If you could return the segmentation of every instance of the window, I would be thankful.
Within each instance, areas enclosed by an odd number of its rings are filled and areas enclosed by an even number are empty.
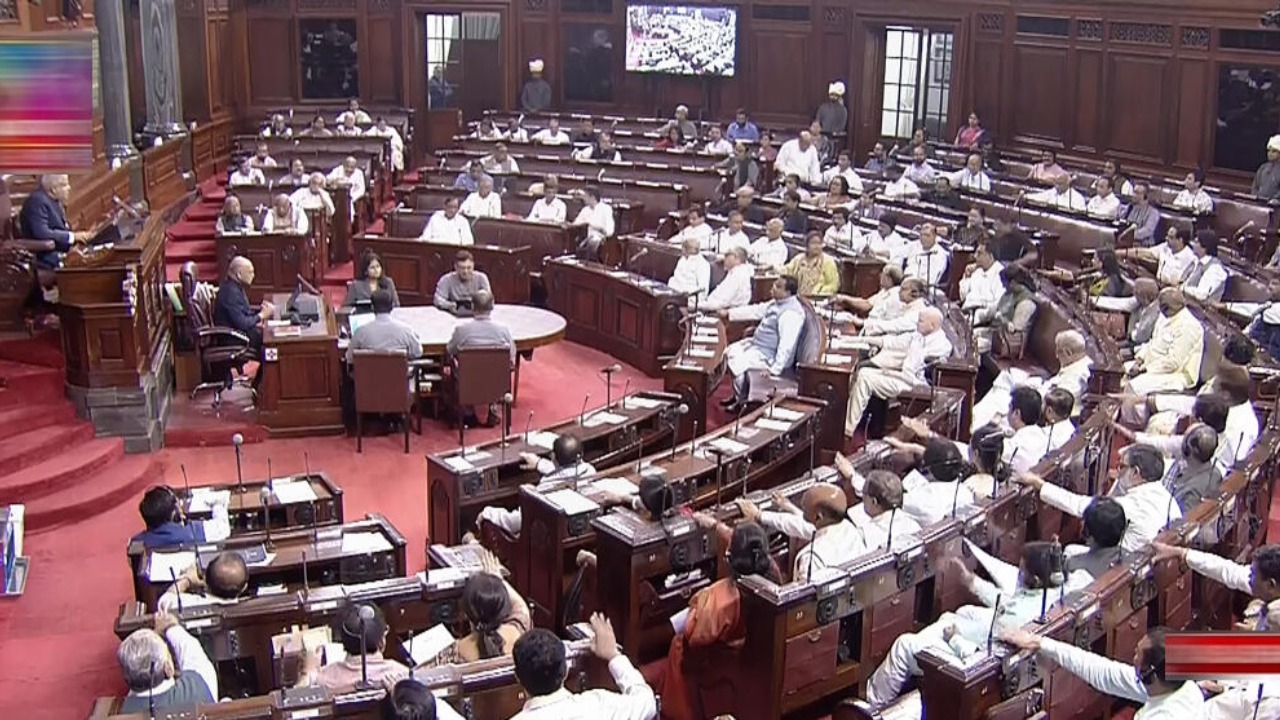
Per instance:
[[[307,99],[343,99],[359,96],[356,23],[354,19],[305,19],[299,21],[301,44],[302,98]]]
[[[608,25],[565,24],[563,28],[565,38],[564,75],[564,96],[566,101],[613,102],[614,97],[613,69],[615,52]]]
[[[891,26],[885,30],[885,67],[882,106],[881,135],[887,138],[909,138],[918,125],[923,125],[931,137],[938,137],[947,125],[954,35],[948,31],[938,32],[907,27]]]
[[[1234,65],[1223,65],[1219,67],[1218,108],[1214,149],[1214,166],[1253,173],[1266,159],[1264,150],[1268,140],[1280,127],[1280,68]]]
[[[438,15],[428,14],[425,21],[426,63],[429,69],[428,92],[428,108],[433,109],[456,107],[457,100],[454,88],[460,79],[461,52],[456,43],[460,38],[461,16],[456,14],[450,15]]]

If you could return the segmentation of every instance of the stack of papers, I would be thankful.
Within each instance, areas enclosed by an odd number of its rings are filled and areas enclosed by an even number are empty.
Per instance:
[[[639,396],[625,398],[625,403],[628,408],[654,409],[663,405],[663,401],[651,398]]]
[[[151,552],[148,568],[148,580],[153,583],[170,582],[184,574],[186,570],[196,564],[196,556],[194,551],[163,552]]]
[[[583,424],[586,427],[595,427],[607,424],[616,425],[625,423],[627,419],[625,416],[619,415],[606,411],[598,411],[588,416]]]
[[[212,512],[213,506],[229,507],[231,491],[229,489],[221,490],[205,487],[191,489],[188,501],[187,512],[191,514],[198,514]]]
[[[445,458],[444,463],[451,469],[456,472],[463,473],[469,472],[475,470],[475,466],[468,460],[464,457],[460,456],[454,456]]]
[[[541,447],[550,450],[558,436],[557,434],[544,431],[533,431],[528,433],[525,442],[530,445]]]
[[[437,624],[426,631],[410,637],[405,646],[415,666],[419,666],[433,661],[443,652],[454,644],[455,640],[445,624]]]
[[[343,535],[342,542],[342,553],[347,554],[372,554],[391,550],[392,546],[381,532],[370,532],[348,533]]]
[[[712,358],[715,354],[713,350],[698,348],[700,347],[691,347],[687,352],[687,356],[698,358]]]
[[[738,442],[727,437],[720,437],[710,441],[709,444],[728,453],[735,454],[743,453],[750,449],[748,445]]]
[[[795,422],[804,418],[804,413],[787,408],[781,407],[775,407],[768,413],[768,417],[772,419],[781,420],[789,422]]]
[[[599,510],[599,505],[575,491],[570,489],[563,489],[544,494],[544,499],[554,505],[567,515],[579,515]]]
[[[842,337],[834,338],[828,347],[834,350],[855,350],[869,347],[870,345],[865,339],[852,336],[848,337]]]
[[[596,480],[590,484],[598,490],[612,493],[616,495],[625,496],[633,495],[638,493],[638,486],[628,480],[621,478],[610,477]]]
[[[852,363],[852,357],[845,355],[835,355],[828,353],[823,356],[823,364],[834,365],[843,365]]]
[[[470,574],[467,570],[459,567],[443,567],[441,568],[435,568],[419,574],[425,583],[433,585],[439,585],[443,587],[451,587],[464,582],[469,578]]]
[[[791,428],[791,423],[775,419],[765,418],[760,418],[755,424],[756,428],[778,432],[788,432]]]
[[[281,504],[306,503],[315,502],[318,498],[310,482],[306,481],[298,481],[290,477],[289,479],[276,480],[273,484],[276,500]]]
[[[696,325],[707,326],[714,328],[718,326],[719,322],[717,318],[709,315],[699,315],[696,320]]]

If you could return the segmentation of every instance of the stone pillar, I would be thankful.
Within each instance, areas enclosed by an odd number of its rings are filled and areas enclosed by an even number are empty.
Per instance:
[[[101,96],[107,155],[113,160],[127,160],[138,155],[132,139],[133,132],[129,98],[127,52],[125,42],[124,0],[96,0],[94,14],[99,36],[98,43],[101,89]]]
[[[175,0],[140,0],[140,15],[142,54],[146,91],[147,120],[144,132],[149,138],[166,138],[186,133],[182,115]]]

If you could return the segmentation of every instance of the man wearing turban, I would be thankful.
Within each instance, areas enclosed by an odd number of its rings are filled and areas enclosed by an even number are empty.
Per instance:
[[[1280,135],[1273,135],[1266,144],[1267,161],[1259,167],[1255,175],[1252,186],[1252,194],[1265,200],[1275,200],[1280,199]]]
[[[818,108],[815,120],[820,124],[822,133],[828,136],[847,133],[848,119],[848,113],[843,101],[846,89],[844,83],[840,81],[835,81],[828,86],[828,99]]]
[[[521,107],[526,112],[534,112],[545,111],[550,107],[552,99],[551,85],[543,78],[544,62],[540,59],[532,59],[528,65],[531,77],[524,83],[520,98]]]

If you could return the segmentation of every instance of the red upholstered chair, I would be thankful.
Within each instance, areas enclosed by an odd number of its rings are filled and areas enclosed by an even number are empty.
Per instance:
[[[409,372],[410,365],[406,353],[396,350],[357,350],[353,353],[352,370],[357,431],[357,451],[362,453],[363,415],[371,413],[399,416],[402,420],[405,453],[409,453],[409,439],[410,423],[417,394],[416,381],[411,378]],[[421,432],[420,421],[416,431]]]
[[[465,409],[472,406],[480,408],[501,402],[506,394],[512,392],[512,368],[509,349],[505,347],[475,347],[462,349],[450,359],[452,379],[450,402],[453,417],[458,423],[460,444],[465,440],[464,419]],[[509,426],[503,431],[509,434]]]
[[[236,383],[233,371],[255,357],[249,336],[235,329],[215,325],[213,321],[213,309],[216,293],[209,293],[199,284],[195,262],[188,261],[180,269],[180,282],[185,313],[183,330],[194,346],[200,370],[200,382],[192,391],[190,396],[193,400],[200,392],[214,390],[213,407],[219,408],[222,394]],[[249,378],[242,378],[247,383]]]

